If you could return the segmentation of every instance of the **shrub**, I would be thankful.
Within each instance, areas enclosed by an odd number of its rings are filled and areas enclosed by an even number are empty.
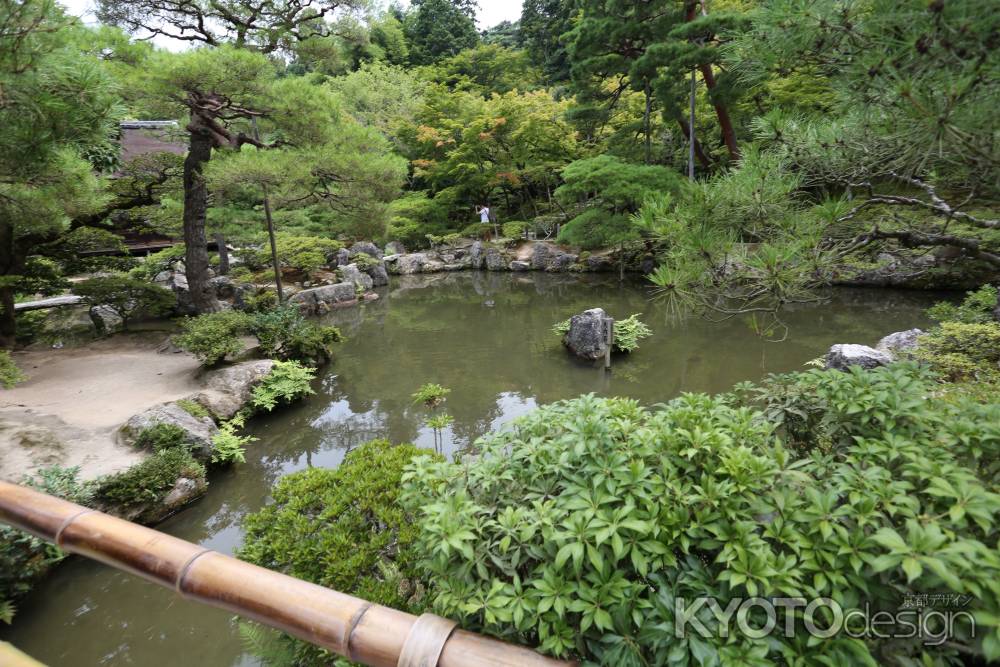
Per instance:
[[[161,315],[170,311],[176,305],[176,298],[172,291],[121,274],[112,276],[90,278],[75,285],[72,290],[92,307],[103,306],[110,308],[122,319],[122,329],[127,330],[130,319],[140,314]]]
[[[128,271],[137,265],[137,260],[129,255],[129,250],[122,236],[107,230],[88,227],[80,227],[62,236],[57,244],[50,246],[46,253],[57,259],[62,266],[62,270],[67,274],[91,273],[101,271]],[[111,250],[116,254],[104,254]]]
[[[267,312],[258,313],[253,319],[252,332],[259,340],[262,351],[268,356],[285,360],[292,359],[315,365],[328,361],[332,356],[332,346],[343,339],[340,332],[336,327],[320,325],[305,318],[295,307],[285,307]]]
[[[26,377],[13,360],[9,351],[5,350],[0,350],[0,385],[9,390],[18,383],[26,379]]]
[[[305,273],[310,273],[328,264],[327,258],[343,247],[342,243],[333,239],[314,236],[300,236],[278,232],[276,236],[276,248],[280,265],[285,268]],[[271,252],[269,243],[264,243],[258,248],[250,250],[244,258],[249,268],[255,271],[271,267]]]
[[[418,530],[411,517],[400,508],[398,497],[403,469],[412,458],[422,451],[411,445],[394,446],[382,439],[362,445],[349,453],[337,469],[312,468],[283,477],[272,491],[274,502],[244,520],[245,542],[238,556],[252,563],[324,586],[355,595],[375,603],[416,613],[423,611],[422,585],[416,575],[413,542]],[[295,665],[329,665],[335,657],[316,647],[289,638],[296,648]]]
[[[158,423],[140,431],[135,440],[136,447],[156,452],[164,450],[177,449],[191,449],[187,432],[175,424]]]
[[[502,237],[510,239],[521,239],[525,231],[530,225],[530,223],[519,221],[511,221],[503,224],[501,228]]]
[[[947,379],[953,381],[971,380],[990,382],[1000,382],[1000,323],[994,322],[981,323],[944,322],[919,339],[919,346],[915,352],[917,358],[928,363]]]
[[[489,237],[493,230],[492,225],[479,222],[470,224],[459,232],[460,236],[468,238],[479,239],[481,240]]]
[[[141,264],[130,271],[128,275],[139,280],[152,281],[159,273],[173,269],[176,263],[184,260],[186,250],[184,245],[175,245],[151,254],[142,260]]]
[[[463,624],[558,655],[578,655],[606,665],[949,664],[962,652],[1000,658],[1000,552],[996,551],[1000,498],[979,476],[976,460],[996,457],[1000,436],[1000,406],[944,406],[926,399],[934,384],[927,372],[909,364],[868,372],[818,371],[792,376],[803,402],[782,395],[772,405],[766,391],[759,411],[730,396],[685,395],[655,410],[642,409],[635,401],[588,396],[543,407],[478,442],[479,457],[456,464],[416,457],[404,476],[404,505],[416,515],[421,530],[414,546],[432,588],[434,610]],[[925,646],[920,639],[853,639],[842,633],[825,639],[806,634],[800,613],[793,638],[779,631],[760,640],[738,632],[725,637],[707,607],[698,616],[711,634],[676,637],[677,599],[715,598],[724,609],[732,599],[757,597],[830,598],[847,609],[898,610],[907,595],[942,590],[977,598],[975,638],[965,617],[958,618],[947,646]],[[820,439],[833,447],[797,458],[781,444],[774,414],[793,415],[802,410],[814,412]],[[759,629],[766,619],[760,608],[749,608],[749,623]]]
[[[639,341],[652,335],[652,331],[638,319],[638,314],[634,314],[626,318],[615,322],[613,347],[618,351],[630,353],[639,347]],[[571,320],[567,319],[554,325],[551,331],[560,336],[565,336],[570,328]]]
[[[562,227],[557,237],[558,242],[588,250],[610,247],[626,241],[637,239],[638,235],[628,217],[620,214],[611,213],[599,208],[591,208],[571,220]]]
[[[966,297],[960,305],[956,305],[950,302],[941,302],[936,304],[926,312],[933,319],[939,322],[952,321],[972,324],[993,322],[993,311],[996,306],[998,297],[998,288],[990,285],[985,285],[976,291],[967,293]]]
[[[95,496],[99,501],[127,508],[160,502],[173,487],[178,479],[182,477],[193,479],[205,478],[205,470],[184,447],[158,450],[153,456],[126,470],[100,480]]]
[[[245,448],[249,444],[259,439],[251,436],[240,436],[237,429],[243,426],[242,420],[234,420],[221,424],[219,430],[212,438],[213,451],[211,459],[213,463],[245,463]]]
[[[287,404],[314,393],[311,384],[315,377],[315,371],[302,365],[295,361],[278,361],[269,375],[262,380],[254,389],[252,395],[252,404],[255,408],[271,411],[278,405],[283,403]]]
[[[248,335],[252,324],[252,319],[247,314],[233,311],[224,311],[185,319],[181,325],[183,333],[174,338],[174,343],[180,348],[193,354],[206,366],[213,366],[223,361],[226,357],[240,353],[245,349],[242,336]]]
[[[381,265],[381,261],[363,252],[359,252],[351,258],[351,262],[355,264],[362,273]]]
[[[29,591],[40,578],[65,557],[64,553],[53,545],[9,526],[0,525],[0,620],[10,623],[14,614],[14,602]],[[64,468],[54,467],[41,470],[33,477],[24,477],[22,484],[78,504],[89,504],[93,495],[92,485],[78,481],[79,468]]]

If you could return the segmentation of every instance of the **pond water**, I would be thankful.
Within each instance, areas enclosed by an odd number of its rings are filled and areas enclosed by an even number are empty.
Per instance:
[[[282,475],[310,466],[335,467],[351,447],[377,436],[432,447],[433,432],[422,425],[427,412],[409,397],[424,382],[437,382],[453,389],[445,408],[456,420],[444,434],[444,450],[452,452],[539,404],[587,393],[629,396],[651,405],[687,391],[722,392],[741,380],[756,380],[768,373],[800,369],[837,342],[873,343],[885,333],[927,324],[922,312],[935,299],[932,294],[883,290],[835,290],[827,303],[798,308],[785,316],[790,329],[783,343],[766,342],[753,334],[746,321],[736,318],[718,324],[695,318],[678,324],[640,282],[620,284],[614,277],[534,274],[466,273],[396,278],[378,301],[329,316],[350,339],[338,347],[338,357],[316,383],[316,395],[298,405],[252,422],[250,429],[260,440],[247,451],[247,463],[213,475],[207,497],[159,526],[159,530],[228,554],[241,543],[241,519],[267,502],[269,490]],[[83,559],[70,559],[22,602],[13,628],[0,628],[0,636],[51,667],[109,665],[226,667],[257,664],[244,650],[230,614],[181,600],[171,592]],[[596,305],[618,319],[636,312],[655,332],[633,355],[616,355],[612,371],[570,358],[550,330],[554,323]]]

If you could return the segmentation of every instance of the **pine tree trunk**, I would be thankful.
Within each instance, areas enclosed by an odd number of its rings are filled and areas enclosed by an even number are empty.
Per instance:
[[[993,312],[994,319],[998,322],[1000,322],[1000,284],[998,284],[998,296],[997,303]]]
[[[15,300],[15,294],[13,286],[3,285],[0,289],[0,341],[0,347],[13,350],[16,340],[16,316],[14,304]],[[0,278],[18,274],[18,265],[13,226],[7,221],[0,221]]]
[[[731,159],[738,160],[740,156],[738,145],[735,136],[735,131],[726,106],[718,102],[713,101],[713,105],[719,122],[723,140],[728,150]],[[714,73],[711,65],[699,65],[701,71],[710,95],[716,84],[714,77]]]
[[[185,258],[186,275],[191,299],[197,313],[207,313],[219,311],[221,307],[210,286],[208,277],[209,261],[206,234],[206,220],[208,192],[203,175],[203,166],[211,159],[212,139],[206,130],[194,126],[192,121],[188,154],[184,162],[184,195],[183,232],[186,249]]]
[[[711,167],[711,161],[705,153],[701,144],[695,136],[694,142],[695,154],[698,161],[706,169]],[[690,129],[687,121],[682,117],[678,117],[677,121],[686,139],[690,140]]]

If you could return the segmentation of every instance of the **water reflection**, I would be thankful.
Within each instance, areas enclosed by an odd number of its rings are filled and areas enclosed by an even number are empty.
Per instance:
[[[410,396],[424,382],[437,382],[453,389],[444,407],[456,420],[443,434],[446,453],[467,447],[485,433],[541,404],[589,392],[630,396],[648,404],[664,401],[683,391],[723,391],[742,380],[756,379],[768,372],[798,369],[837,342],[873,343],[884,333],[925,323],[921,312],[934,297],[914,292],[839,290],[826,305],[799,307],[788,312],[789,338],[778,345],[754,337],[746,322],[735,319],[716,325],[700,320],[677,323],[640,283],[620,284],[612,277],[532,274],[476,273],[402,277],[383,290],[381,300],[329,316],[350,339],[340,347],[336,361],[315,384],[316,396],[276,415],[255,420],[250,429],[260,440],[248,451],[247,464],[214,475],[207,498],[161,525],[162,530],[227,554],[241,543],[241,519],[262,506],[278,477],[309,466],[336,467],[350,449],[374,437],[432,447],[433,431],[424,424],[429,412]],[[151,667],[183,664],[218,667],[255,664],[243,651],[229,614],[181,601],[165,590],[85,561],[65,564],[24,603],[12,629],[0,629],[0,635],[51,666],[136,665]],[[579,311],[600,305],[618,319],[637,312],[655,331],[636,354],[616,357],[612,372],[568,357],[550,330],[553,324]]]

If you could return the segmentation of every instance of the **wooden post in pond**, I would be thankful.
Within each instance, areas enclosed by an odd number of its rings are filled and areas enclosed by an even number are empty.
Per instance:
[[[605,319],[605,340],[606,344],[605,361],[605,370],[611,370],[611,355],[614,338],[614,319],[609,317]]]

